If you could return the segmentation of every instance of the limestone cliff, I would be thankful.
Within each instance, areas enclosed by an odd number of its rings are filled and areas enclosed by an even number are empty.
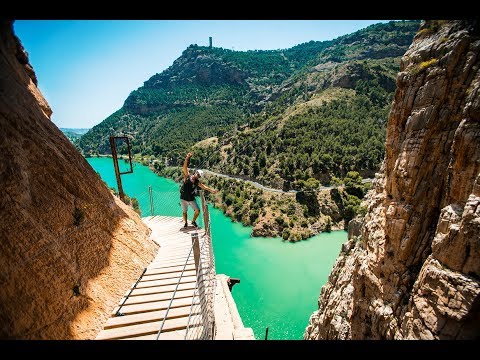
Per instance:
[[[468,339],[480,337],[480,65],[480,34],[478,21],[426,21],[421,27],[408,51],[403,56],[394,99],[389,116],[384,163],[369,197],[367,214],[362,223],[352,222],[352,228],[326,284],[321,291],[318,310],[313,313],[304,334],[304,339]]]
[[[49,118],[52,112],[36,85],[37,81],[27,55],[13,31],[11,22],[0,22],[0,270],[0,338],[35,339],[93,339],[124,293],[139,276],[155,254],[157,247],[149,238],[149,230],[134,211],[115,198],[92,168]]]

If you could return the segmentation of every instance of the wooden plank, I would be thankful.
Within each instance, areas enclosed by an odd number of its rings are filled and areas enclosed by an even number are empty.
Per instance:
[[[188,257],[190,253],[190,257],[191,255],[189,250],[188,252],[176,254],[162,254],[155,257],[152,262],[172,261],[177,261],[186,260]]]
[[[196,273],[193,258],[187,258],[192,246],[191,237],[193,233],[198,233],[201,239],[206,231],[192,228],[184,232],[183,225],[183,219],[179,217],[157,215],[143,218],[142,219],[152,231],[151,237],[160,245],[159,251],[136,286],[131,292],[127,292],[128,297],[125,302],[120,308],[120,313],[124,315],[110,318],[105,325],[105,329],[97,335],[97,339],[155,339],[164,317],[168,316],[160,339],[185,339],[186,328],[193,300],[195,312],[200,310],[198,296],[194,297],[196,282]],[[198,336],[199,332],[203,327],[199,325],[202,319],[197,315],[193,314],[191,323],[196,324],[197,328],[192,328],[187,338]],[[166,308],[172,306],[166,316]],[[171,299],[176,288],[175,299]]]
[[[153,287],[176,284],[178,283],[178,278],[171,278],[169,279],[165,279],[152,281],[144,282],[139,282],[136,287],[136,289]],[[191,282],[195,282],[196,280],[196,276],[194,275],[192,276],[183,276],[180,282],[181,283]]]
[[[173,278],[179,278],[182,272],[178,270],[178,272],[162,274],[147,276],[149,277],[144,277],[139,281],[142,282],[146,282],[156,280],[166,279]],[[183,274],[185,276],[191,276],[196,274],[195,270],[186,269]]]
[[[157,269],[168,268],[172,267],[181,266],[185,264],[185,261],[181,262],[177,261],[173,262],[171,262],[163,263],[164,262],[158,263],[152,262],[147,268],[145,274],[150,274],[150,271],[153,270]],[[194,264],[194,260],[189,260],[187,264]]]
[[[181,247],[182,248],[176,247],[171,247],[159,248],[161,249],[155,257],[155,258],[162,257],[177,257],[181,255],[187,255],[187,257],[190,251],[191,245],[191,243],[189,246]]]
[[[184,253],[174,254],[167,254],[169,253],[164,254],[160,254],[155,257],[155,258],[151,261],[155,263],[167,261],[173,262],[172,261],[183,261],[187,259],[190,253],[190,258],[191,256],[190,251],[188,251]]]
[[[177,283],[174,284],[161,286],[142,288],[137,288],[132,291],[129,296],[135,296],[152,294],[169,292],[173,292],[177,286]],[[178,290],[183,290],[194,289],[196,286],[196,281],[193,281],[189,282],[185,282],[178,284]]]
[[[142,324],[134,325],[124,327],[102,330],[98,335],[96,339],[100,340],[128,338],[128,337],[157,334],[160,329],[162,322],[160,321]],[[179,318],[165,320],[163,328],[166,331],[170,331],[174,330],[185,329],[188,324],[188,316]],[[196,322],[201,321],[201,317],[197,315],[191,317],[191,322]]]
[[[164,232],[156,234],[155,238],[164,246],[179,245],[187,245],[189,240],[191,243],[191,234],[187,234],[177,231],[173,231],[169,233],[164,233]]]
[[[165,229],[162,228],[157,230],[158,236],[160,240],[170,240],[173,244],[177,241],[184,241],[188,239],[191,239],[191,233],[182,230],[177,228]]]
[[[191,244],[191,235],[175,232],[171,232],[173,233],[163,233],[162,235],[158,235],[157,238],[160,243],[164,246],[170,246],[181,245],[183,246],[188,245],[189,240]]]
[[[176,248],[174,247],[181,248],[186,248],[190,246],[191,247],[191,237],[185,238],[178,237],[180,236],[176,234],[166,239],[162,238],[160,242],[161,246],[160,250],[167,248]]]
[[[177,243],[186,242],[187,240],[191,240],[191,234],[182,231],[177,228],[173,229],[163,229],[163,227],[160,231],[160,229],[156,231],[158,240],[166,244],[173,244]]]
[[[158,340],[183,340],[185,339],[186,329],[184,330],[178,330],[166,332],[162,332],[161,336]],[[145,335],[136,337],[132,337],[120,339],[118,340],[156,340],[156,334],[153,334],[149,335]]]
[[[170,300],[161,301],[150,303],[146,303],[130,305],[125,305],[120,308],[120,313],[127,315],[140,313],[145,312],[161,310],[165,309],[170,305]],[[183,306],[190,306],[192,303],[192,298],[191,297],[187,298],[176,298],[172,301],[171,308]],[[199,300],[194,300],[197,302]]]
[[[182,246],[180,247],[176,245],[177,246],[169,246],[161,247],[156,257],[161,257],[170,256],[170,257],[182,255],[188,255],[189,252],[191,247],[191,243],[190,245]]]
[[[185,271],[195,269],[195,264],[190,262],[185,265],[185,264],[168,267],[150,269],[146,271],[146,272],[142,278],[146,278],[146,279],[151,276],[162,274],[173,273],[180,272],[185,268]]]
[[[160,252],[155,256],[154,260],[165,258],[171,258],[186,257],[189,255],[190,251],[190,249],[188,250],[176,253],[177,252],[170,252],[168,249],[164,252]]]
[[[165,255],[175,251],[180,251],[184,252],[188,254],[189,250],[191,247],[191,242],[184,241],[186,242],[183,244],[177,244],[161,245],[160,251],[159,251],[158,255]]]
[[[182,251],[178,251],[166,249],[165,252],[160,253],[160,252],[156,255],[153,261],[170,260],[177,258],[187,258],[190,252],[190,249]]]
[[[191,247],[191,240],[190,238],[186,239],[180,239],[177,237],[175,237],[174,241],[171,242],[173,243],[169,243],[161,242],[162,246],[161,246],[160,250],[167,249],[165,248],[173,249],[177,248],[180,249],[184,249],[184,250],[190,247]]]
[[[185,338],[188,340],[198,340],[200,335],[203,328],[200,326],[193,326],[191,324],[187,334],[187,329],[170,331],[166,332],[162,332],[162,333],[158,340],[185,340]],[[124,338],[118,340],[156,340],[158,334],[152,334],[150,335],[146,335],[135,337]]]
[[[159,222],[160,223],[157,223],[153,226],[151,226],[153,232],[163,235],[167,233],[178,232],[176,233],[186,234],[183,230],[183,224],[167,224]]]
[[[157,242],[158,240],[162,247],[171,246],[182,246],[182,247],[186,246],[191,245],[191,236],[189,235],[183,236],[176,233],[174,233],[167,236],[166,235],[160,236],[157,237]]]
[[[187,233],[176,227],[177,228],[165,229],[163,228],[156,231],[157,233],[157,238],[163,243],[170,243],[174,244],[178,242],[182,242],[188,240],[186,239],[191,239],[191,234]]]
[[[130,315],[120,316],[109,318],[104,328],[105,329],[109,329],[139,324],[157,321],[162,321],[166,313],[166,308],[165,310],[155,311]],[[167,318],[170,319],[181,317],[189,316],[190,312],[192,311],[192,315],[196,315],[200,310],[198,306],[194,306],[191,310],[191,306],[182,306],[184,307],[172,308],[168,311]]]
[[[156,259],[151,262],[147,267],[147,269],[155,267],[165,267],[174,265],[185,264],[186,260],[191,261],[194,259],[188,259],[187,255],[178,258],[172,259],[167,258],[158,260]]]
[[[124,305],[128,305],[144,303],[161,301],[166,300],[170,300],[173,295],[173,290],[172,292],[155,294],[143,295],[136,296],[130,297],[124,302]],[[189,297],[193,297],[194,293],[193,289],[188,290],[180,290],[175,293],[175,299]]]
[[[170,242],[160,242],[161,245],[159,253],[160,255],[164,249],[170,249],[172,250],[176,248],[185,250],[186,249],[190,247],[191,247],[191,239],[180,239],[177,237],[175,237],[174,241]]]
[[[191,247],[191,240],[190,236],[186,238],[182,238],[177,234],[173,234],[165,238],[163,235],[161,238],[157,239],[161,245],[161,249],[163,249],[167,247],[179,247],[181,248],[188,247],[189,243]]]
[[[194,262],[188,261],[188,262],[184,260],[183,262],[178,262],[165,264],[159,263],[152,263],[149,268],[148,266],[146,272],[147,273],[148,272],[147,276],[148,275],[153,275],[150,273],[155,272],[164,269],[181,267],[182,269],[187,263],[187,267],[190,267],[191,265],[195,266]]]
[[[156,275],[182,272],[183,268],[184,270],[184,265],[179,266],[169,267],[167,268],[153,269],[150,274],[145,274],[143,275],[142,280],[147,280],[151,277]],[[185,268],[185,271],[195,269],[195,265],[193,264],[187,264]]]
[[[161,219],[158,220],[161,220],[156,222],[168,225],[177,225],[183,226],[184,224],[184,223],[183,219],[179,218],[165,218]]]
[[[176,252],[178,251],[170,251],[167,249],[165,253],[160,253],[156,256],[155,257],[153,261],[172,260],[180,258],[182,258],[186,259],[190,253],[190,249],[188,250],[182,251]]]
[[[200,238],[204,237],[204,232],[187,231],[180,229],[174,229],[166,233],[162,230],[152,230],[152,234],[155,231],[154,235],[161,243],[170,244],[175,244],[175,243],[189,240],[191,241],[192,234],[198,233]]]

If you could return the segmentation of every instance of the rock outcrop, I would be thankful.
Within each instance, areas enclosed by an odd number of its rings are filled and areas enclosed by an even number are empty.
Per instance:
[[[345,243],[326,284],[321,291],[318,310],[313,313],[304,334],[304,339],[471,339],[480,337],[480,73],[480,38],[479,23],[475,21],[427,21],[423,23],[412,44],[403,57],[397,80],[397,88],[388,121],[385,161],[368,199],[368,212],[360,229],[351,232],[349,241]]]
[[[145,87],[150,88],[165,88],[169,89],[179,85],[192,84],[216,85],[229,84],[243,84],[248,76],[247,72],[241,70],[232,63],[228,63],[213,55],[205,51],[200,49],[195,45],[190,45],[174,63],[166,70],[160,74],[155,75],[144,83]]]
[[[113,196],[104,183],[87,162],[49,118],[52,112],[36,85],[36,78],[27,56],[17,37],[13,34],[12,23],[1,21],[0,26],[0,270],[0,339],[93,339],[123,295],[155,255],[158,246],[149,239],[149,230],[134,211]]]

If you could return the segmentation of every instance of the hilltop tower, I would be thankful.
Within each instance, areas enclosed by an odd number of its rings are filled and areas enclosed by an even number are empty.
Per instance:
[[[212,46],[212,38],[210,35],[209,40],[209,47],[211,50]]]

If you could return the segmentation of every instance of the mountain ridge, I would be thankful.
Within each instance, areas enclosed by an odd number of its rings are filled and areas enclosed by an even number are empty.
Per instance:
[[[251,179],[267,187],[285,190],[319,190],[319,186],[343,182],[345,178],[354,180],[356,188],[317,197],[299,195],[290,208],[296,207],[297,221],[288,222],[290,229],[300,230],[302,239],[329,228],[343,228],[354,215],[360,211],[360,199],[366,191],[358,177],[373,177],[383,159],[386,122],[395,87],[395,79],[400,67],[400,52],[406,51],[420,24],[416,21],[398,21],[384,24],[375,24],[351,34],[323,42],[312,41],[287,49],[276,50],[240,51],[191,45],[165,70],[152,76],[128,96],[123,107],[81,137],[77,144],[86,156],[109,153],[109,134],[119,134],[131,137],[132,151],[161,176],[177,178],[186,153],[193,150],[190,166],[210,169],[215,172]],[[240,186],[234,198],[228,196],[221,180],[212,180],[212,184],[224,189],[216,197],[215,204],[236,221],[255,226],[253,235],[284,236],[288,239],[299,239],[292,231],[285,233],[284,220],[275,221],[280,215],[273,209],[276,205],[265,196]],[[264,197],[269,211],[258,211],[255,204],[245,200],[256,195]],[[282,198],[281,203],[291,203],[291,198]]]
[[[366,53],[359,50],[364,43],[372,47],[375,37],[370,35],[370,31],[383,31],[378,41],[377,49],[370,49],[370,53],[392,52],[397,55],[398,50],[392,50],[393,38],[402,45],[405,37],[413,39],[414,29],[420,23],[410,21],[381,24],[375,24],[351,34],[332,40],[322,42],[312,41],[281,50],[255,50],[240,52],[231,50],[190,45],[172,65],[161,73],[152,76],[128,96],[123,107],[109,117],[102,123],[96,126],[82,138],[79,144],[86,154],[97,152],[108,153],[107,132],[121,132],[131,135],[134,151],[149,156],[172,158],[173,164],[182,161],[180,152],[184,152],[196,142],[214,134],[218,135],[233,130],[235,124],[240,126],[259,120],[253,116],[261,117],[261,109],[267,113],[277,113],[286,106],[281,101],[291,103],[299,90],[295,83],[302,80],[310,66],[315,63],[316,71],[322,73],[345,61],[365,59]],[[352,65],[340,70],[338,76],[331,76],[322,83],[305,82],[307,97],[316,92],[322,87],[336,86],[349,87],[355,86],[357,80],[342,73],[355,71]],[[182,139],[184,144],[176,140],[181,135],[169,127],[168,122],[178,126],[180,132],[187,133],[185,124],[189,120],[194,122],[200,115],[204,118],[193,130],[199,133],[190,137],[186,134]],[[408,29],[407,35],[393,36],[387,29],[400,34],[402,26]],[[173,144],[165,145],[173,138]]]

